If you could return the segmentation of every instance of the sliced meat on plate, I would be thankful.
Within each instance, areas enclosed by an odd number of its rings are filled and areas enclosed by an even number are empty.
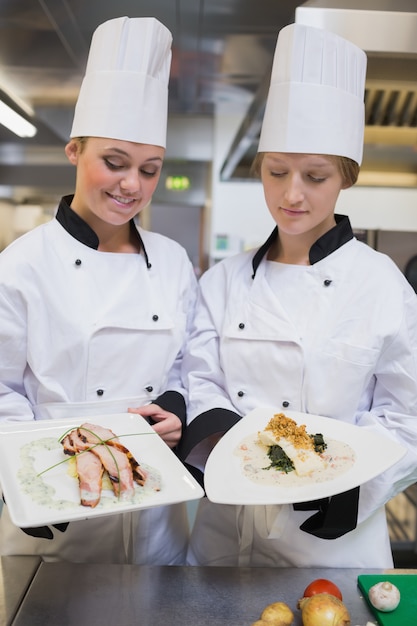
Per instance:
[[[144,486],[147,476],[146,472],[141,468],[139,463],[128,449],[122,444],[120,442],[117,436],[109,429],[96,425],[88,423],[84,423],[77,429],[79,437],[85,442],[91,445],[104,442],[114,448],[116,448],[127,455],[132,471],[134,481],[140,485]]]
[[[75,459],[79,483],[81,504],[93,508],[99,503],[102,489],[102,480],[104,469],[103,465],[98,456],[89,451],[85,451],[76,455]]]
[[[133,474],[130,463],[125,453],[114,447],[101,444],[93,447],[90,451],[98,457],[108,474],[115,494],[124,500],[132,498],[134,494]]]

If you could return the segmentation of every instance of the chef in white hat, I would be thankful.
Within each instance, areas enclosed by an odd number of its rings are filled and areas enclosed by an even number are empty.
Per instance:
[[[201,500],[192,533],[188,558],[189,564],[226,565],[333,567],[393,567],[384,504],[417,479],[417,297],[393,261],[355,238],[348,217],[334,213],[339,193],[356,182],[363,150],[366,53],[334,33],[294,23],[279,32],[255,169],[261,178],[267,207],[276,225],[266,242],[257,250],[242,253],[217,264],[203,275],[194,331],[184,362],[189,386],[189,422],[180,452],[185,460],[202,470],[212,442],[255,408],[271,406],[271,414],[292,411],[326,417],[387,435],[404,446],[404,457],[372,481],[364,475],[347,485],[347,490],[329,498],[325,492],[319,501],[310,501],[308,484],[297,488],[297,479],[293,481],[294,504],[279,504],[281,492],[270,489],[270,503],[263,507],[243,498],[235,506]],[[225,466],[217,470],[230,487],[230,499],[236,503],[235,486]],[[263,427],[256,421],[253,436]],[[271,474],[259,467],[258,476]],[[218,501],[226,497],[223,488]],[[265,454],[265,466],[271,464]],[[242,473],[240,481],[249,481]]]
[[[91,423],[103,416],[134,412],[139,423],[145,417],[169,447],[177,446],[185,419],[184,391],[180,375],[181,356],[188,332],[196,289],[195,273],[184,249],[175,242],[139,227],[135,218],[150,201],[157,185],[165,154],[168,94],[172,38],[169,30],[154,18],[120,18],[102,23],[93,34],[86,72],[77,102],[70,140],[65,149],[69,161],[76,167],[75,194],[62,197],[55,218],[14,242],[0,257],[0,340],[0,419],[5,420],[41,420],[79,416]],[[64,524],[21,530],[12,524],[6,504],[0,522],[0,554],[38,554],[47,560],[179,564],[184,561],[189,527],[184,503]],[[151,464],[156,472],[162,471],[157,454]],[[112,431],[122,435],[115,422]],[[170,503],[174,494],[167,494]]]

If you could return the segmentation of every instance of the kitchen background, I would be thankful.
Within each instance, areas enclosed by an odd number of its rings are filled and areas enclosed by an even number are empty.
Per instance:
[[[186,247],[198,274],[223,257],[262,243],[274,227],[263,199],[261,184],[250,176],[250,165],[256,151],[277,32],[288,23],[298,21],[334,30],[363,48],[369,56],[365,103],[366,119],[364,161],[357,186],[341,193],[337,211],[348,214],[359,238],[391,256],[417,290],[417,0],[313,0],[303,3],[296,0],[55,0],[0,0],[0,100],[32,124],[37,134],[20,137],[0,123],[0,249],[36,225],[52,218],[60,196],[73,191],[75,170],[68,164],[63,150],[70,131],[73,110],[84,71],[91,34],[100,22],[118,16],[157,16],[172,32],[174,37],[169,106],[168,145],[161,181],[151,205],[141,214],[142,225],[175,238]],[[397,562],[417,565],[416,522],[417,491],[413,487],[390,502],[387,509]]]

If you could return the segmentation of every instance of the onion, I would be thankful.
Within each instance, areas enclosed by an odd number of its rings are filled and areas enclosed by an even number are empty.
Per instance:
[[[326,593],[316,594],[310,597],[299,599],[298,606],[302,612],[302,620],[303,626],[350,626],[350,615],[344,603],[334,596]]]
[[[277,602],[269,605],[264,609],[262,613],[260,618],[261,622],[265,622],[271,626],[292,626],[294,616],[292,611],[288,605],[283,602]]]

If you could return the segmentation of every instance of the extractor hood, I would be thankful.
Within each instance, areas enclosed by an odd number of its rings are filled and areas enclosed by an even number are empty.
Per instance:
[[[368,57],[367,76],[365,92],[365,147],[360,182],[367,184],[417,185],[417,0],[360,0],[347,3],[346,0],[311,0],[297,7],[294,21],[333,31],[346,38],[365,50]],[[256,153],[268,86],[269,73],[263,81],[233,142],[222,169],[221,174],[223,180],[240,179],[249,179],[250,165]]]

